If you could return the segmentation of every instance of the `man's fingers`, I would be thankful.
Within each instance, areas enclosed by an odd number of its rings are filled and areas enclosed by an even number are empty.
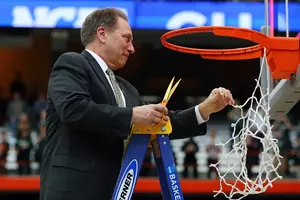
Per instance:
[[[232,98],[231,104],[234,105],[236,104],[235,100]]]
[[[168,122],[170,120],[169,117],[170,116],[165,115],[164,116],[163,120],[166,122]]]
[[[166,115],[165,114],[163,118],[162,119],[162,115],[161,117],[156,117],[155,115],[152,119],[152,122],[157,123],[158,123],[163,119],[163,121],[167,122],[169,119],[170,118]]]
[[[221,97],[227,101],[229,104],[230,96],[231,96],[230,91],[224,88],[220,87],[220,93]]]
[[[164,126],[165,126],[170,119],[168,119],[170,118],[166,115],[165,114],[161,125]]]
[[[160,122],[162,118],[156,117],[155,116],[152,118],[152,122],[157,124],[158,123]]]
[[[226,90],[226,94],[228,102],[228,104],[229,104],[233,105],[235,103],[231,93],[229,90]]]
[[[164,126],[168,123],[164,121],[162,121],[161,125]]]
[[[226,101],[227,104],[231,103],[230,102],[230,93],[227,89],[225,92],[225,97],[224,97]]]
[[[168,113],[168,109],[164,106],[161,104],[156,104],[154,107],[155,110],[161,112],[162,112],[167,115]]]
[[[225,89],[221,87],[219,89],[219,94],[224,98],[226,94],[224,93],[227,92],[223,90]]]
[[[162,119],[161,125],[164,126],[165,126],[170,119],[169,120],[169,116],[165,115],[164,115],[163,119],[162,117],[158,118],[160,117],[153,117],[152,120],[152,125],[154,126],[157,125]]]
[[[224,99],[226,102],[226,104],[233,104],[231,105],[235,104],[235,102],[230,91],[231,90],[228,90],[222,87],[220,87],[213,90],[213,92],[214,95],[213,96],[216,100],[217,101],[222,100],[220,99]]]
[[[161,119],[163,115],[162,112],[156,111],[154,111],[154,116]]]

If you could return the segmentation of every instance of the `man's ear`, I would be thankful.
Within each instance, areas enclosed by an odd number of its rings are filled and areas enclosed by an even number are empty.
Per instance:
[[[104,27],[98,27],[97,32],[97,37],[101,43],[105,43],[106,41],[106,33]]]

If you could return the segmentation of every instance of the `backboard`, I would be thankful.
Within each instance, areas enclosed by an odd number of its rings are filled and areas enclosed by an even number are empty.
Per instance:
[[[296,105],[300,98],[300,68],[291,80],[276,80],[272,78],[268,67],[264,67],[263,76],[264,77],[261,81],[262,89],[266,91],[268,87],[270,91],[269,102],[270,100],[270,115],[271,119],[275,120],[279,120],[285,115]],[[295,37],[297,33],[291,33],[289,29],[289,8],[290,4],[288,0],[284,1],[278,0],[264,0],[265,12],[265,25],[261,27],[261,32],[269,36],[280,37]],[[265,61],[262,65],[267,65]],[[263,62],[263,59],[260,60]]]

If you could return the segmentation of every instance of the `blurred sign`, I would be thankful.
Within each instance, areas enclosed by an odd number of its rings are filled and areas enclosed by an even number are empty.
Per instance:
[[[31,1],[10,0],[10,1],[0,1],[0,26],[13,27],[59,28],[80,28],[85,18],[89,13],[98,8],[111,7],[116,7],[122,10],[128,15],[131,26],[136,29],[176,29],[189,26],[229,26],[240,27],[258,30],[265,23],[264,18],[264,3],[250,3],[226,2],[222,3],[208,2],[163,2],[107,1],[84,0],[70,1],[30,0]],[[290,31],[300,31],[300,3],[289,3],[289,25]],[[285,6],[283,2],[277,6],[278,13],[277,17],[278,21],[278,27],[280,31],[285,31],[286,24],[285,11]]]

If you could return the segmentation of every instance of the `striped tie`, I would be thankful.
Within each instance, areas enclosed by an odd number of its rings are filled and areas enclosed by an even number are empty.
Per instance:
[[[121,91],[116,81],[114,73],[109,67],[106,71],[106,72],[110,79],[112,84],[113,89],[115,93],[116,100],[119,107],[125,107],[125,102],[123,100],[122,96]]]
[[[123,100],[122,96],[121,91],[116,81],[114,73],[109,67],[106,71],[106,72],[110,79],[112,84],[113,89],[115,93],[116,100],[119,107],[125,107],[125,102]],[[130,139],[130,134],[127,139],[124,140],[124,149],[122,163],[125,155],[125,152],[129,143]]]

